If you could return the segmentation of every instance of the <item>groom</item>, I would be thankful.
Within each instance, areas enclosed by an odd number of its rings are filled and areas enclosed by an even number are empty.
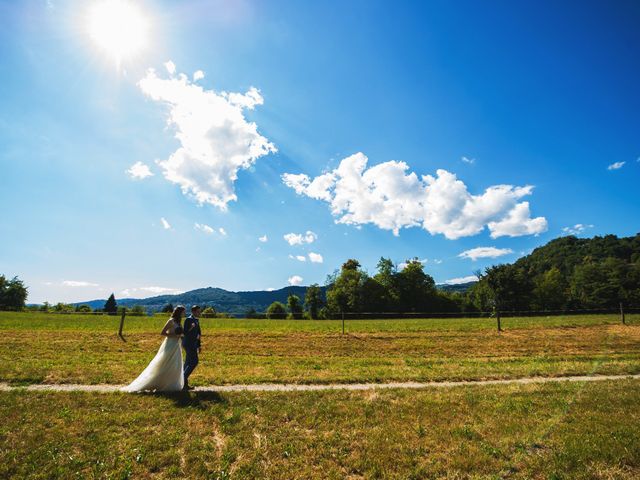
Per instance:
[[[183,374],[184,378],[184,385],[183,390],[188,390],[194,388],[189,386],[188,379],[191,374],[198,364],[199,360],[198,355],[201,351],[201,331],[199,322],[200,308],[197,304],[191,307],[191,315],[185,319],[184,328],[184,333],[182,341],[182,345],[185,351],[185,358]]]

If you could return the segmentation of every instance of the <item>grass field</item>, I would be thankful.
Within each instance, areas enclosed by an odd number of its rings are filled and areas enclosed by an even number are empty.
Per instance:
[[[504,332],[497,334],[493,319],[371,320],[347,321],[347,335],[341,335],[340,321],[283,321],[216,319],[203,319],[203,352],[200,365],[192,377],[194,385],[236,383],[290,382],[305,383],[408,381],[503,378],[594,374],[640,373],[640,316],[628,315],[628,326],[620,325],[618,315],[594,315],[503,319]],[[119,317],[1,312],[0,317],[0,381],[14,383],[126,383],[135,378],[155,354],[161,341],[157,333],[165,321],[164,317],[127,317],[124,331],[126,342],[116,337]]]
[[[638,479],[640,475],[640,381],[629,380],[606,382],[483,387],[479,386],[441,389],[344,392],[188,394],[172,396],[111,394],[7,392],[0,394],[0,478],[204,478],[219,479],[368,478],[533,479]]]
[[[136,395],[116,393],[30,392],[20,389],[0,393],[0,478],[128,478],[291,479],[295,478],[602,479],[639,479],[640,473],[640,380],[518,385],[464,386],[443,389],[295,392],[194,393],[170,395]],[[498,334],[492,319],[349,321],[343,337],[339,321],[203,320],[204,350],[193,384],[284,382],[312,383],[474,379],[640,372],[640,317],[629,316],[629,326],[620,325],[617,315],[601,316],[503,319],[504,332]],[[128,317],[124,328],[126,342],[117,337],[118,317],[0,313],[0,380],[17,385],[31,383],[125,383],[135,378],[157,351],[164,318]]]

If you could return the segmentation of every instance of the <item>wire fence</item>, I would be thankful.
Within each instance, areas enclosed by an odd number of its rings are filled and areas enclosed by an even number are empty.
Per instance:
[[[418,312],[335,312],[327,314],[326,318],[313,320],[340,320],[344,318],[350,320],[440,319],[472,318],[519,317],[572,316],[584,315],[640,314],[640,306],[622,304],[617,307],[582,309],[513,310],[489,311]],[[270,318],[267,312],[252,311],[248,313],[201,313],[201,318],[283,320],[282,316],[275,315]],[[47,311],[37,310],[23,310],[13,311],[13,313],[42,313],[58,315],[104,316],[120,316],[124,311],[115,312],[95,311],[56,311],[51,309]],[[124,312],[127,317],[139,317],[165,315],[170,315],[170,312],[153,311],[143,312],[132,312],[128,307]],[[311,320],[307,316],[299,319]]]
[[[640,307],[620,304],[618,308],[578,309],[496,311],[472,312],[343,312],[329,315],[329,318],[321,319],[313,319],[305,318],[301,315],[292,316],[268,317],[266,313],[252,312],[251,319],[244,316],[230,316],[226,314],[201,314],[202,318],[213,318],[221,320],[257,320],[268,322],[281,320],[296,321],[316,321],[339,320],[341,324],[341,331],[344,336],[346,330],[346,322],[356,322],[364,320],[375,321],[386,320],[399,321],[417,319],[428,321],[430,319],[448,319],[452,320],[475,319],[495,322],[495,327],[498,333],[503,331],[503,323],[504,318],[551,317],[562,317],[598,315],[617,315],[616,323],[624,325],[630,325],[626,315],[635,314],[640,314]],[[130,312],[121,308],[117,313],[100,311],[64,311],[34,312],[65,316],[120,317],[117,335],[124,341],[123,331],[126,317],[155,317],[159,315],[169,315],[169,312],[153,312],[149,316],[138,311]],[[33,309],[13,312],[17,314],[33,312]],[[602,320],[602,324],[611,324],[611,321]],[[592,321],[587,324],[593,325]]]

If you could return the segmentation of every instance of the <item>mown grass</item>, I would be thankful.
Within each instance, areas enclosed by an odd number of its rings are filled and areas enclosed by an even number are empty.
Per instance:
[[[347,321],[347,336],[339,333],[339,322],[315,321],[203,320],[203,352],[200,365],[192,377],[194,385],[236,383],[292,382],[303,383],[415,381],[553,376],[589,374],[640,373],[640,328],[636,318],[630,318],[632,325],[619,325],[616,316],[592,316],[515,319],[504,319],[504,333],[497,334],[490,319]],[[161,341],[158,332],[164,322],[164,318],[128,317],[126,322],[124,342],[115,335],[119,318],[107,317],[1,313],[0,321],[0,381],[15,383],[127,383],[137,376],[155,354]]]
[[[204,393],[169,396],[112,394],[8,392],[0,394],[0,478],[185,478],[236,479],[349,478],[475,478],[631,479],[640,477],[640,382],[633,380],[611,382],[459,387],[450,389],[400,390],[351,392],[245,393],[222,394]]]

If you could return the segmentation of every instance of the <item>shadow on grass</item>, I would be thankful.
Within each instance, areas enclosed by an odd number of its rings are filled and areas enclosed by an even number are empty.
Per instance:
[[[45,377],[24,377],[15,379],[10,379],[6,382],[12,387],[25,387],[36,384],[41,384],[45,381]]]
[[[225,398],[217,392],[207,391],[205,392],[189,391],[187,392],[163,392],[151,393],[148,395],[162,397],[173,401],[174,405],[179,408],[193,408],[204,409],[210,404],[228,403],[227,399]]]

